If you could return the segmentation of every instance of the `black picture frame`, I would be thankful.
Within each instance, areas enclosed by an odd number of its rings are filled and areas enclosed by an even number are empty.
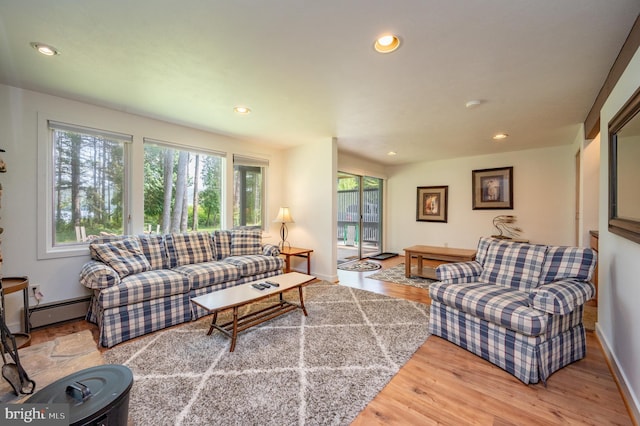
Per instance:
[[[472,210],[490,210],[513,209],[513,167],[503,167],[499,168],[472,170]]]
[[[416,213],[416,221],[433,222],[441,222],[446,223],[448,215],[448,186],[422,186],[417,188]]]

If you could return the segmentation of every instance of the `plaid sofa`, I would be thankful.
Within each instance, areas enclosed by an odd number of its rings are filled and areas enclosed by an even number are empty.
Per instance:
[[[429,289],[432,302],[430,308],[429,331],[491,362],[512,374],[526,384],[545,380],[555,371],[584,357],[586,353],[585,331],[582,322],[584,304],[595,296],[595,288],[589,281],[596,265],[596,253],[588,248],[549,246],[519,243],[489,238],[480,238],[475,261],[440,265],[436,270],[439,281],[431,284]]]
[[[81,284],[92,290],[92,299],[86,319],[99,325],[100,345],[110,347],[122,342],[161,329],[198,318],[207,314],[205,310],[190,303],[190,298],[236,285],[281,274],[284,264],[277,246],[261,244],[261,231],[248,229],[214,231],[210,233],[203,232],[105,237],[97,238],[90,243],[91,260],[83,266],[80,275]]]

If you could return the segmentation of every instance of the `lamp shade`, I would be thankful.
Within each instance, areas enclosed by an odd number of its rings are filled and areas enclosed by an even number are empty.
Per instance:
[[[281,223],[294,223],[294,221],[291,215],[288,207],[280,207],[278,214],[274,222]]]

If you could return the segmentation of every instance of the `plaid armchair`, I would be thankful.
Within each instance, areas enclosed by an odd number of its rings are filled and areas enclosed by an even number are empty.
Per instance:
[[[480,238],[476,261],[441,265],[436,269],[439,281],[430,285],[431,306],[430,310],[429,331],[491,362],[512,374],[526,384],[546,380],[553,372],[584,357],[586,353],[585,331],[582,322],[584,303],[595,296],[595,288],[589,281],[595,268],[596,253],[588,248],[548,246],[518,243],[489,238]]]

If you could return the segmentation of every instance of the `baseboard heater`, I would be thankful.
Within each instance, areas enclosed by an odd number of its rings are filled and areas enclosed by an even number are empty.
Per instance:
[[[75,319],[84,318],[89,308],[90,300],[90,296],[84,296],[82,297],[44,304],[32,307],[29,310],[31,328],[37,328]]]

